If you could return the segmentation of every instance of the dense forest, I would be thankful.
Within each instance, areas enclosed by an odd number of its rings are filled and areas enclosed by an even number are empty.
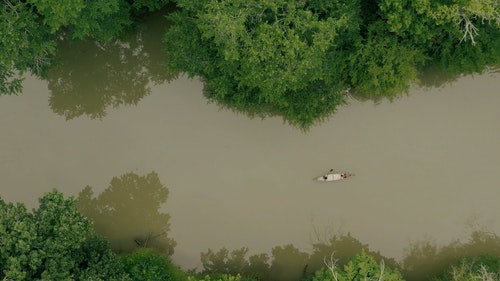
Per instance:
[[[230,0],[210,1],[126,0],[96,1],[84,0],[65,2],[50,0],[6,0],[1,4],[0,17],[3,23],[0,27],[0,94],[16,94],[22,91],[22,74],[28,72],[42,77],[55,65],[65,62],[58,55],[64,42],[96,42],[98,48],[116,50],[111,42],[131,31],[152,11],[162,10],[171,23],[162,39],[167,57],[164,72],[169,74],[182,73],[204,80],[204,93],[208,99],[224,107],[253,116],[280,116],[289,124],[305,129],[329,117],[352,96],[359,99],[391,99],[406,93],[411,85],[418,85],[418,79],[431,69],[454,75],[483,71],[489,66],[497,66],[500,60],[500,6],[496,0],[471,0],[410,1],[402,0],[336,0],[332,1],[310,0]],[[116,97],[104,96],[104,101],[115,105],[123,103],[137,103],[140,98],[116,92]],[[140,69],[136,69],[138,77],[132,80],[135,86],[145,81]]]

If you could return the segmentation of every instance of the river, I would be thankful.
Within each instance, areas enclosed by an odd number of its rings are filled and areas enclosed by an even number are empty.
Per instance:
[[[136,105],[109,106],[97,120],[84,115],[68,120],[53,110],[57,91],[94,91],[100,82],[90,75],[69,87],[55,86],[59,76],[52,76],[51,84],[27,75],[23,93],[18,96],[0,96],[0,129],[2,133],[0,153],[1,196],[5,201],[25,202],[31,209],[42,194],[56,188],[68,195],[76,196],[87,185],[92,186],[96,196],[106,188],[112,178],[131,172],[142,175],[155,171],[170,193],[168,200],[158,211],[171,214],[169,236],[176,241],[174,261],[186,268],[200,266],[200,252],[210,249],[249,247],[252,253],[268,252],[275,246],[291,244],[306,252],[316,239],[337,233],[349,233],[385,256],[401,259],[412,242],[426,240],[442,245],[464,238],[475,228],[500,234],[499,205],[500,191],[500,112],[500,73],[491,71],[480,75],[463,77],[438,87],[412,89],[409,95],[396,100],[377,103],[352,100],[328,120],[304,133],[283,123],[280,118],[252,119],[208,103],[202,94],[202,82],[181,76],[169,82],[164,79],[125,84],[111,76],[102,78],[119,88],[116,93],[127,92],[128,87],[140,87]],[[353,172],[355,176],[342,182],[322,183],[311,180],[331,168]],[[130,206],[130,212],[139,212],[145,206]],[[73,73],[67,64],[60,73]],[[75,58],[75,69],[82,67]],[[110,90],[107,84],[100,91]]]

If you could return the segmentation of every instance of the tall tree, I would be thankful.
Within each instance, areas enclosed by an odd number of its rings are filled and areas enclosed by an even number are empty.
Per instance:
[[[56,191],[52,191],[40,198],[40,206],[29,213],[23,204],[4,203],[0,198],[0,279],[5,280],[107,280],[130,280],[122,268],[117,256],[109,250],[107,242],[96,236],[93,231],[91,221],[79,213],[76,207],[76,202],[73,198],[65,199],[62,194]]]
[[[179,0],[178,5],[183,9],[170,17],[177,24],[169,29],[165,39],[169,56],[169,66],[176,70],[186,71],[191,75],[201,76],[205,81],[205,93],[213,102],[257,116],[282,115],[285,121],[303,128],[307,127],[332,114],[338,106],[344,103],[342,91],[345,86],[339,78],[345,62],[341,56],[331,53],[337,48],[342,48],[353,35],[349,33],[355,30],[359,20],[357,13],[359,9],[357,1],[335,1],[333,5],[320,6],[316,0],[309,7],[306,1],[255,1],[232,0],[214,1],[198,1],[194,4],[189,1]]]

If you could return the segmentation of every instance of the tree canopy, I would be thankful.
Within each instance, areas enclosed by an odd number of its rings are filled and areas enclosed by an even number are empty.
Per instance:
[[[227,0],[223,1],[200,1],[193,5],[190,1],[177,1],[182,10],[171,16],[175,24],[168,30],[165,41],[170,55],[168,63],[172,69],[186,71],[191,75],[201,76],[205,82],[205,93],[209,99],[225,106],[257,116],[282,115],[290,123],[302,127],[306,127],[331,114],[336,106],[345,102],[342,91],[346,86],[340,78],[344,58],[332,51],[349,44],[352,39],[350,34],[356,27],[358,18],[355,14],[358,3],[354,1],[339,2],[325,7],[316,7],[315,3],[308,4],[304,1],[241,1]],[[313,11],[321,8],[323,14]]]
[[[253,117],[281,116],[287,122],[303,130],[331,116],[339,106],[346,104],[350,95],[364,99],[395,98],[407,92],[425,70],[432,67],[454,75],[483,71],[487,66],[500,64],[500,6],[496,0],[414,0],[335,0],[331,1],[311,0],[174,0],[178,8],[168,16],[173,25],[167,30],[163,40],[166,45],[168,73],[183,73],[201,78],[205,84],[204,93],[208,99],[222,107],[245,113]],[[3,0],[0,8],[0,94],[15,94],[21,92],[22,73],[45,74],[55,58],[65,59],[65,51],[60,52],[60,46],[67,46],[67,40],[89,40],[98,42],[97,47],[107,46],[109,50],[134,51],[127,57],[142,60],[146,58],[132,49],[127,50],[122,41],[111,40],[134,25],[137,15],[163,8],[170,0],[112,0],[108,1],[86,0],[65,1],[47,0]],[[119,64],[138,68],[131,71],[117,71],[106,66],[101,69],[115,75],[120,79],[137,72],[137,79],[128,79],[133,87],[139,91],[135,94],[122,93],[120,87],[113,85],[111,94],[100,93],[103,106],[90,108],[82,94],[93,95],[89,91],[77,92],[73,97],[79,101],[65,99],[70,95],[55,95],[50,104],[58,113],[70,118],[84,114],[98,117],[103,116],[105,106],[138,102],[147,92],[146,72],[140,63],[131,65],[119,54]],[[60,82],[56,77],[50,85],[64,94],[67,84],[80,82],[73,73],[63,73]]]
[[[65,199],[61,193],[54,190],[39,199],[40,206],[29,213],[23,204],[6,203],[0,198],[0,279],[5,280],[129,280],[118,258],[108,247],[108,242],[97,236],[93,230],[91,221],[78,212],[74,198]]]
[[[500,62],[500,29],[499,6],[496,1],[455,0],[451,1],[361,0],[312,1],[294,0],[269,1],[243,0],[198,1],[178,0],[177,4],[180,9],[169,18],[175,23],[167,32],[164,40],[169,56],[168,65],[170,69],[201,77],[205,83],[205,96],[222,107],[227,107],[252,116],[282,116],[286,122],[305,129],[328,117],[340,106],[346,103],[346,93],[349,88],[358,97],[373,99],[392,98],[407,92],[411,84],[416,82],[419,73],[428,66],[435,66],[453,73],[481,71],[487,66]]]

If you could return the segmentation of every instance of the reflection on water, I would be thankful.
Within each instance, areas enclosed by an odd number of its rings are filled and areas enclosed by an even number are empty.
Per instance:
[[[94,118],[101,118],[106,115],[106,108],[124,105],[136,105],[140,100],[151,92],[150,83],[160,84],[174,78],[175,74],[166,72],[164,65],[167,57],[161,48],[161,39],[168,22],[158,13],[148,18],[149,23],[136,33],[124,39],[119,39],[103,44],[95,42],[74,42],[64,41],[59,44],[56,59],[57,63],[50,69],[46,78],[51,92],[49,103],[52,110],[67,119],[71,119],[84,115]]]
[[[430,280],[430,277],[440,275],[461,257],[478,257],[482,255],[491,255],[500,256],[500,237],[494,233],[482,231],[473,231],[467,241],[456,240],[445,246],[438,247],[433,241],[424,241],[413,243],[408,248],[402,263],[404,275],[408,281]]]
[[[387,267],[399,270],[407,281],[415,281],[430,280],[441,275],[463,257],[478,257],[484,255],[491,255],[500,256],[500,237],[493,233],[477,230],[472,232],[467,242],[456,240],[445,246],[439,247],[431,241],[423,241],[411,244],[408,248],[402,262],[398,262],[392,258],[384,256],[377,252],[370,250],[368,245],[364,244],[349,233],[345,235],[334,235],[326,241],[313,243],[312,253],[304,252],[292,245],[277,246],[272,249],[270,258],[266,253],[253,255],[247,258],[248,248],[243,248],[230,251],[224,248],[216,252],[210,249],[201,254],[203,273],[221,272],[231,274],[240,274],[253,276],[260,280],[273,280],[288,281],[297,280],[308,275],[313,275],[316,271],[325,266],[325,259],[334,258],[340,268],[347,264],[355,255],[363,251],[375,258],[379,263],[382,259]]]
[[[243,248],[230,251],[225,248],[223,248],[216,252],[210,249],[208,251],[201,254],[202,269],[203,273],[220,272],[234,274],[240,273],[246,275],[252,275],[260,280],[268,280],[287,281],[298,280],[302,277],[313,274],[319,269],[325,266],[324,259],[333,256],[337,261],[337,265],[342,267],[357,254],[363,250],[374,258],[379,261],[384,259],[386,265],[393,268],[398,268],[399,264],[394,259],[385,257],[378,252],[370,250],[368,245],[363,244],[349,233],[344,235],[343,234],[335,235],[324,241],[318,241],[312,244],[312,253],[305,252],[290,244],[282,246],[276,246],[272,248],[270,257],[267,253],[256,254],[247,258],[248,248]]]
[[[152,172],[144,176],[140,176],[134,173],[128,173],[112,179],[109,186],[101,194],[94,198],[92,189],[89,185],[81,191],[78,197],[78,208],[85,215],[93,220],[96,232],[104,236],[110,241],[113,248],[119,251],[130,251],[138,246],[145,247],[154,247],[169,255],[173,254],[175,242],[168,237],[170,214],[158,212],[168,198],[168,190],[160,181],[156,173]]]

